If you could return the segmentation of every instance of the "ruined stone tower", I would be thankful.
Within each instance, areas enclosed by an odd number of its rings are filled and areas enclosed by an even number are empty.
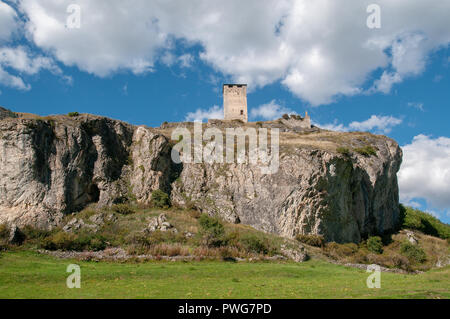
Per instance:
[[[224,108],[224,120],[241,120],[246,123],[248,121],[247,104],[247,84],[223,84],[223,96],[224,100],[223,104]]]

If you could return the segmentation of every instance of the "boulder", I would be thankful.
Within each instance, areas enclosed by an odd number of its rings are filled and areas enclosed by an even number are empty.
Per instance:
[[[309,259],[309,257],[306,252],[305,248],[303,246],[299,246],[295,248],[287,248],[286,244],[281,246],[281,251],[284,255],[290,259],[291,259],[296,262],[303,262]]]
[[[414,245],[418,244],[418,240],[414,233],[412,231],[406,230],[405,232],[408,240],[411,244],[416,244]]]

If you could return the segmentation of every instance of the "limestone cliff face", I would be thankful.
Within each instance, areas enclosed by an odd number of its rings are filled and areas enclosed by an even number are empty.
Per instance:
[[[168,191],[171,166],[167,159],[170,150],[168,140],[164,136],[152,133],[148,128],[141,127],[137,128],[122,122],[94,116],[80,116],[75,119],[61,117],[48,119],[18,118],[9,118],[0,122],[0,222],[16,222],[20,224],[32,224],[44,228],[50,228],[59,224],[64,214],[77,211],[89,204],[96,203],[101,207],[133,197],[142,202],[148,202],[152,191],[159,188]]]
[[[340,133],[324,131],[309,132],[304,134],[287,130],[281,134],[280,167],[275,175],[262,175],[259,167],[248,164],[185,164],[181,167],[174,165],[171,158],[170,130],[137,127],[118,121],[90,115],[83,115],[72,118],[64,116],[41,118],[19,114],[19,118],[7,117],[0,120],[0,223],[11,222],[49,228],[60,224],[64,214],[75,212],[94,202],[101,207],[129,199],[146,204],[151,203],[151,192],[159,188],[170,194],[174,205],[194,207],[206,213],[218,215],[231,222],[240,222],[265,231],[292,237],[298,234],[322,234],[330,241],[359,241],[364,235],[382,232],[393,228],[398,218],[398,190],[396,174],[401,164],[401,150],[392,139],[365,133]],[[361,155],[355,150],[368,144],[376,150],[376,155]],[[349,152],[336,151],[338,147],[345,147]]]
[[[259,167],[243,165],[185,165],[180,178],[174,185],[172,192],[173,202],[183,205],[193,205],[208,213],[220,215],[232,222],[241,222],[267,232],[271,232],[290,237],[300,234],[320,234],[325,236],[327,240],[341,242],[357,242],[365,235],[379,233],[393,229],[399,216],[398,203],[398,190],[396,174],[401,162],[401,151],[397,144],[389,139],[381,139],[377,147],[377,156],[367,157],[357,154],[352,158],[331,152],[315,149],[297,149],[290,153],[282,153],[278,173],[271,175],[261,175]]]

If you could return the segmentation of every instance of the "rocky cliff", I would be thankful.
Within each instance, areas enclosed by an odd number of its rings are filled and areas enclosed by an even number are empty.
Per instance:
[[[64,214],[75,212],[90,204],[105,206],[128,200],[150,205],[152,191],[159,189],[171,194],[172,204],[184,207],[193,207],[212,215],[218,215],[231,222],[248,224],[258,229],[291,237],[297,234],[322,234],[330,241],[358,241],[365,235],[384,232],[394,228],[398,218],[398,190],[396,174],[400,167],[402,153],[396,142],[386,137],[364,133],[339,133],[315,129],[303,132],[284,129],[280,135],[280,166],[277,174],[263,175],[259,167],[249,164],[192,164],[174,165],[170,156],[173,145],[170,139],[171,131],[175,125],[159,128],[137,127],[118,121],[90,115],[40,117],[22,114],[10,115],[0,120],[0,222],[12,222],[50,228],[61,223]]]

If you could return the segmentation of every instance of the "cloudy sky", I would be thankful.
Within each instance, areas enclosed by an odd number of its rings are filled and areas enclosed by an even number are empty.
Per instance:
[[[0,105],[19,112],[29,112],[45,115],[75,111],[100,114],[137,124],[159,126],[161,122],[216,118],[222,114],[221,84],[225,82],[249,83],[250,120],[274,119],[289,111],[301,114],[308,110],[317,126],[344,131],[361,130],[389,136],[397,140],[404,150],[404,161],[399,177],[402,202],[427,210],[445,221],[450,223],[450,127],[447,120],[450,116],[450,1],[434,0],[371,0],[245,0],[188,0],[135,0],[131,1],[109,0],[12,0],[0,2]],[[380,9],[380,28],[374,27],[374,5]]]

